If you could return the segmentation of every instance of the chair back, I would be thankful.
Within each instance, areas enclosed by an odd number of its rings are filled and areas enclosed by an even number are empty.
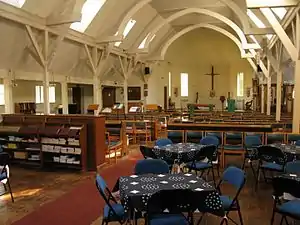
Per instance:
[[[135,168],[135,173],[136,175],[149,174],[164,174],[169,173],[169,168],[168,164],[164,161],[160,159],[143,159],[145,160],[140,160],[136,163]]]
[[[201,158],[203,157],[208,159],[209,161],[210,162],[211,162],[217,159],[217,155],[218,151],[217,146],[213,144],[209,145],[207,145],[202,148],[200,152],[199,150],[199,154]],[[198,156],[197,159],[198,161]]]
[[[96,178],[96,186],[100,194],[109,208],[108,217],[112,217],[117,218],[117,219],[122,225],[122,219],[124,219],[119,217],[119,216],[114,209],[110,203],[110,202],[117,203],[116,199],[113,196],[111,192],[107,186],[105,180],[99,175],[97,175]]]
[[[155,141],[155,146],[165,146],[170,144],[174,144],[173,143],[170,139],[166,138],[162,138],[164,139],[159,139]]]
[[[150,158],[155,159],[157,158],[155,154],[152,149],[152,148],[145,146],[140,146],[140,151],[145,159],[146,159]]]
[[[260,138],[258,137],[260,136],[254,135],[247,135],[249,136],[245,136],[245,138],[244,143],[246,148],[250,148],[257,147],[263,144],[262,143],[262,142]]]
[[[195,196],[192,190],[190,189],[176,189],[172,190],[162,190],[152,195],[148,201],[147,206],[147,212],[150,217],[156,214],[160,214],[164,213],[167,209],[169,214],[179,214],[185,212],[193,212],[197,209],[196,208],[194,204],[195,200],[194,201]]]
[[[224,172],[222,176],[222,178],[221,182],[225,182],[230,184],[236,188],[239,192],[243,187],[244,185],[246,180],[246,176],[245,171],[244,171],[241,169],[233,166],[229,166]]]
[[[294,161],[292,162],[287,162],[286,166],[285,167],[285,172],[287,173],[291,173],[300,174],[300,161]]]
[[[7,172],[7,166],[9,166],[10,160],[10,156],[9,154],[5,152],[1,152],[0,155],[0,167],[2,167],[0,175],[1,174]]]
[[[219,145],[219,139],[215,136],[207,136],[205,137],[200,140],[200,144],[205,145],[215,145],[217,148]]]
[[[300,146],[300,140],[297,140],[295,143],[296,146]]]
[[[278,148],[273,146],[263,145],[264,146],[260,146],[257,148],[258,158],[261,162],[262,161],[270,163],[275,163],[281,165],[285,165],[287,159],[286,155],[282,152],[282,150]]]

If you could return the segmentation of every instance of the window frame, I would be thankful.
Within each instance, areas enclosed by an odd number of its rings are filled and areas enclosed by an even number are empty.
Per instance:
[[[44,104],[44,95],[43,97],[44,93],[44,86],[42,85],[36,85],[35,88],[35,103],[38,104]],[[56,103],[56,90],[55,86],[50,86],[49,89],[49,103]]]
[[[237,75],[237,97],[244,97],[244,74],[243,72],[239,72]],[[242,80],[241,78],[242,76]]]
[[[181,89],[180,93],[181,97],[188,97],[189,92],[188,83],[189,85],[188,78],[189,74],[185,72],[184,73],[180,73],[180,91]],[[182,84],[185,83],[187,84]],[[185,79],[187,80],[184,80]]]

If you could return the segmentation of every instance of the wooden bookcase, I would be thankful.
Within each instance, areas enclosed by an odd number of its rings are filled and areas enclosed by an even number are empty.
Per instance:
[[[29,128],[30,127],[38,127],[38,131],[32,132],[31,136],[37,137],[41,151],[41,166],[43,167],[50,163],[51,165],[58,164],[63,167],[63,163],[59,164],[56,157],[54,162],[53,164],[49,158],[51,154],[42,151],[44,143],[45,140],[52,140],[51,145],[56,146],[64,147],[68,148],[70,141],[76,140],[76,144],[79,141],[81,152],[81,157],[80,157],[73,153],[76,163],[78,163],[79,157],[81,161],[79,165],[74,163],[73,167],[80,167],[84,170],[96,171],[97,167],[105,163],[105,150],[106,146],[105,141],[105,117],[101,116],[85,115],[35,115],[13,114],[3,114],[2,130],[8,126],[19,127],[20,130],[23,127]],[[69,133],[68,129],[74,130],[79,129],[80,126],[80,133],[75,135]],[[6,136],[8,139],[9,131],[2,131],[0,126],[0,134]],[[25,134],[19,130],[15,135],[21,136]],[[60,146],[65,141],[65,146]],[[71,146],[71,148],[75,148],[79,146]],[[64,148],[62,152],[66,152]],[[70,153],[73,151],[70,148]],[[52,155],[56,155],[53,152]],[[65,155],[71,155],[68,153]]]
[[[40,126],[36,126],[6,127],[3,126],[0,130],[0,143],[4,151],[9,153],[11,156],[11,162],[14,163],[29,165],[44,168],[48,168],[59,167],[71,169],[86,170],[86,145],[84,141],[85,131],[85,126],[70,127],[60,126],[62,127]]]

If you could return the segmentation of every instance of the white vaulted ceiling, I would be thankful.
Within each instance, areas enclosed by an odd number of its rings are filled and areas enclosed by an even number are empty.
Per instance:
[[[40,72],[42,69],[32,54],[33,48],[25,28],[25,24],[30,24],[41,46],[43,42],[43,29],[50,29],[50,43],[54,43],[58,35],[66,36],[56,49],[56,53],[50,70],[55,73],[81,77],[91,77],[92,75],[83,43],[97,45],[102,48],[106,48],[108,44],[115,50],[105,68],[105,77],[109,77],[112,73],[121,70],[120,61],[118,57],[118,53],[129,56],[141,53],[141,59],[151,59],[161,56],[160,52],[168,41],[177,33],[188,27],[199,24],[212,25],[223,30],[241,41],[239,31],[258,27],[247,15],[246,0],[115,0],[22,0],[26,2],[19,8],[21,0],[0,0],[0,64],[0,68]],[[86,28],[79,31],[70,29],[71,21],[80,21],[80,12],[87,13],[82,15],[82,23],[90,18],[90,23],[86,24]],[[270,27],[259,10],[255,9],[253,11],[266,27]],[[130,19],[135,23],[128,32],[124,32]],[[126,34],[118,45],[114,45],[117,37],[121,40],[122,34]],[[254,43],[248,36],[245,42]],[[88,18],[92,13],[96,13],[94,17]],[[84,7],[85,12],[81,11]],[[115,64],[112,68],[111,63]]]

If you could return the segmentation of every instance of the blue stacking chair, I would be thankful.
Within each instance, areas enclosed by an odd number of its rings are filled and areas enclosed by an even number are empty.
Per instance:
[[[187,131],[186,132],[186,142],[189,143],[199,143],[199,140],[201,140],[203,136],[203,132],[201,131],[193,131],[189,130]]]
[[[266,139],[265,144],[283,143],[285,143],[285,135],[282,133],[266,133]]]
[[[243,225],[243,221],[239,203],[238,199],[239,195],[243,188],[245,184],[246,180],[246,176],[245,172],[241,169],[233,166],[230,166],[224,171],[221,179],[217,187],[217,189],[219,192],[221,201],[222,201],[223,208],[226,213],[227,218],[233,222],[233,223],[237,224],[233,219],[228,216],[229,213],[233,211],[237,211],[239,216],[240,224]],[[235,188],[236,192],[234,196],[233,197],[225,195],[222,194],[221,189],[221,185],[224,183],[230,184],[230,185]],[[197,224],[199,225],[201,222],[203,217],[201,216]]]
[[[207,145],[201,149],[196,157],[196,160],[192,162],[187,163],[185,167],[189,169],[189,171],[195,170],[197,175],[197,171],[201,171],[200,177],[202,177],[204,172],[208,170],[207,174],[209,174],[210,170],[212,171],[213,181],[215,186],[216,186],[214,170],[213,169],[213,161],[216,160],[217,156],[217,152],[218,150],[216,145]],[[198,157],[207,159],[207,162],[203,161],[196,161],[199,160]]]
[[[216,136],[207,136],[205,137],[200,140],[200,144],[203,145],[214,145],[218,148],[220,144],[219,138]],[[220,171],[219,173],[220,167],[220,163],[218,152],[216,152],[217,156],[217,158],[213,160],[217,160],[217,163],[213,162],[212,161],[213,165],[216,165],[217,169],[218,176],[220,176]]]
[[[143,159],[145,160],[140,160],[136,163],[135,168],[135,173],[136,175],[147,174],[164,174],[169,173],[169,166],[165,161],[158,159]]]
[[[124,224],[126,220],[125,212],[123,207],[121,204],[117,203],[117,201],[113,196],[111,192],[107,186],[106,183],[103,178],[99,175],[97,175],[96,178],[96,186],[100,194],[104,200],[106,204],[104,207],[102,225],[107,224],[110,222],[119,222],[120,224]]]
[[[168,139],[169,139],[174,143],[180,143],[184,142],[184,131],[180,130],[168,130],[168,137],[167,135]]]
[[[284,170],[287,158],[285,154],[282,151],[282,150],[276,147],[266,145],[264,146],[259,146],[257,149],[259,163],[257,171],[257,176],[255,188],[257,190],[259,175],[260,171],[264,172],[263,173],[264,179],[267,184],[267,178],[265,174],[265,171],[280,172],[284,172]]]
[[[244,157],[245,151],[243,144],[243,134],[240,132],[225,132],[224,135],[224,144],[222,154],[222,162],[224,167],[226,163],[226,155],[240,155],[243,157]]]
[[[295,143],[296,146],[300,146],[300,140],[297,140]]]
[[[300,161],[295,161],[291,162],[287,162],[285,167],[285,171],[286,173],[295,174],[300,174]]]
[[[10,156],[9,154],[5,152],[1,152],[0,155],[0,165],[2,168],[0,172],[0,182],[2,182],[6,192],[7,190],[6,186],[8,186],[8,191],[10,194],[12,202],[14,202],[14,199],[10,183],[9,175],[9,171],[7,169],[9,165],[10,160]]]
[[[146,222],[147,225],[187,225],[192,224],[190,220],[193,220],[193,212],[197,209],[194,205],[194,194],[192,190],[188,189],[175,189],[173,190],[162,190],[152,195],[148,201],[147,213]],[[188,213],[188,217],[184,217],[183,213]]]
[[[289,144],[298,142],[300,145],[300,134],[287,134],[287,143]]]
[[[162,138],[164,139],[159,139],[155,141],[155,146],[165,146],[171,144],[173,144],[172,140],[171,140],[167,138]]]
[[[297,184],[295,187],[295,182],[291,179],[284,179],[281,177],[275,177],[272,182],[274,191],[273,195],[274,197],[273,211],[271,219],[271,225],[273,225],[274,221],[275,213],[278,213],[282,215],[280,224],[283,224],[283,220],[285,220],[286,225],[290,225],[289,224],[286,217],[290,217],[295,220],[300,220],[300,202],[299,197],[300,199],[299,188]],[[288,201],[282,202],[281,199],[284,193],[287,193],[295,197],[296,199]]]
[[[256,174],[252,163],[253,161],[258,159],[257,156],[257,147],[261,146],[262,144],[262,142],[259,136],[257,135],[247,135],[246,137],[245,135],[244,144],[245,150],[246,150],[243,164],[242,169],[245,169],[245,164],[247,160],[248,160],[252,171],[255,178],[256,178]]]

